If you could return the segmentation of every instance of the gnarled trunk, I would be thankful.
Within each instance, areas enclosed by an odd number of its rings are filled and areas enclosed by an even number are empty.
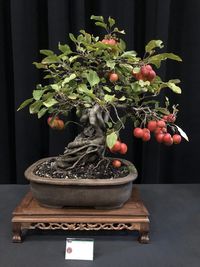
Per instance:
[[[64,168],[64,169],[68,170],[72,169],[81,164],[85,164],[87,162],[94,162],[98,160],[101,160],[104,154],[105,150],[105,137],[106,131],[105,123],[108,118],[108,114],[104,112],[98,104],[89,109],[85,112],[80,119],[80,122],[83,123],[84,129],[75,139],[75,140],[69,143],[65,149],[64,154],[59,156],[56,161],[56,165],[60,168]]]

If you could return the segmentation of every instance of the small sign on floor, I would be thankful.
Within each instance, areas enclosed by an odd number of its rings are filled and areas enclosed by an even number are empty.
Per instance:
[[[94,257],[94,241],[93,239],[89,239],[71,238],[67,238],[66,240],[66,244],[65,259],[68,260],[88,260],[92,261]]]

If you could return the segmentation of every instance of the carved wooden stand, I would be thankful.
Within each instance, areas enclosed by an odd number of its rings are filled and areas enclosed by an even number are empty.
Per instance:
[[[138,239],[140,243],[149,243],[149,214],[143,203],[140,199],[138,189],[134,187],[132,196],[128,202],[121,208],[112,210],[104,210],[72,208],[54,209],[43,207],[39,205],[30,192],[25,195],[21,202],[13,212],[12,222],[13,228],[13,242],[22,242],[22,230],[34,229],[51,230],[134,230],[139,231],[139,237]]]

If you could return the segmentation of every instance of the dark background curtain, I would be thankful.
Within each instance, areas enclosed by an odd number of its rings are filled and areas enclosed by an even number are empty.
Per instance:
[[[163,65],[159,73],[164,78],[180,78],[182,82],[183,95],[174,95],[166,90],[166,95],[170,96],[173,103],[180,103],[180,111],[177,122],[187,133],[190,139],[189,143],[184,141],[181,145],[169,147],[159,145],[154,141],[144,144],[132,136],[132,126],[130,122],[122,133],[122,140],[128,144],[129,149],[126,158],[134,162],[139,172],[138,183],[198,183],[199,179],[200,117],[199,105],[200,101],[200,76],[199,72],[200,52],[200,1],[196,0],[164,0],[122,0],[101,0],[97,1],[89,0],[3,0],[0,7],[0,50],[1,54],[0,67],[0,97],[1,119],[0,142],[0,183],[26,183],[23,172],[29,165],[40,158],[55,155],[62,153],[65,145],[77,135],[77,127],[67,128],[63,133],[49,130],[45,118],[39,120],[34,116],[29,115],[28,111],[15,112],[17,108],[24,99],[29,98],[36,83],[42,83],[41,72],[35,69],[31,62],[40,60],[39,49],[55,49],[59,40],[61,43],[68,42],[68,33],[72,32],[77,35],[79,29],[84,29],[101,35],[99,29],[95,28],[89,18],[92,14],[106,16],[113,16],[118,22],[118,26],[126,31],[127,48],[136,50],[142,57],[145,43],[152,39],[162,39],[166,45],[163,51],[175,52],[183,58],[183,63],[170,62]]]

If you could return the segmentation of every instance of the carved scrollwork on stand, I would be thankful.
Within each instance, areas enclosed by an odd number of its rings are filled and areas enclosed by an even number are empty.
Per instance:
[[[140,225],[136,223],[43,223],[40,222],[36,223],[32,223],[29,228],[29,229],[33,229],[52,230],[96,230],[96,231],[101,230],[138,230],[140,229]]]

